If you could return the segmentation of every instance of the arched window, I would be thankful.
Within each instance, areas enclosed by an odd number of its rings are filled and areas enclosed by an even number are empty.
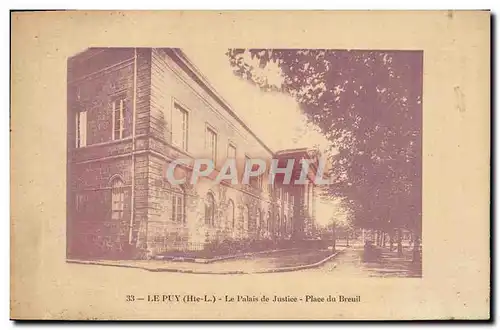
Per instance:
[[[229,227],[233,229],[234,229],[235,225],[235,209],[234,202],[230,199],[229,199],[227,208],[226,213],[226,222]]]
[[[242,213],[243,211],[243,229],[246,231],[248,231],[249,227],[249,222],[250,214],[249,209],[247,205],[244,205],[243,208]]]
[[[172,194],[172,207],[171,220],[174,222],[181,223],[185,223],[185,194],[184,190],[181,186],[177,186],[173,189]]]
[[[281,228],[280,217],[278,213],[276,216],[276,232],[279,236],[281,232]]]
[[[111,209],[112,207],[111,218],[115,221],[119,221],[123,219],[124,211],[124,187],[123,181],[119,178],[115,178],[112,182],[111,187],[112,185],[112,202]]]
[[[268,233],[272,233],[272,216],[270,211],[268,211],[266,220],[267,230]]]
[[[213,194],[209,192],[206,197],[205,202],[205,224],[208,225],[213,226],[215,223],[215,200]]]
[[[262,213],[260,209],[257,209],[256,220],[256,230],[259,235],[262,229]]]

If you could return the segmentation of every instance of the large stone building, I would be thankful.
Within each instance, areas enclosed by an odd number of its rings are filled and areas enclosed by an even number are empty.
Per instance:
[[[314,190],[311,178],[306,185],[269,185],[265,176],[251,181],[249,185],[221,183],[216,185],[210,178],[203,179],[196,184],[172,185],[165,179],[165,169],[171,161],[180,158],[214,158],[217,171],[227,158],[236,158],[240,165],[246,158],[277,159],[286,162],[288,158],[300,159],[312,157],[307,149],[273,151],[261,141],[211,85],[180,49],[162,48],[91,48],[68,59],[67,122],[67,250],[69,257],[90,258],[140,258],[177,251],[181,252],[203,250],[211,243],[227,240],[240,241],[246,240],[278,242],[299,240],[309,236],[314,231]],[[180,170],[189,177],[193,167],[185,166]],[[301,168],[296,166],[295,173]]]

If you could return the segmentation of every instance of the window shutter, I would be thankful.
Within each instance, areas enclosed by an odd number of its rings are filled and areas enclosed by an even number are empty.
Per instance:
[[[80,122],[80,126],[81,124],[80,131],[81,136],[80,139],[80,144],[82,147],[87,145],[87,111],[84,111],[79,114],[81,115]]]
[[[175,195],[175,193],[173,193],[172,196],[172,220],[173,222],[176,221],[176,213],[177,209],[176,205],[177,199]]]
[[[119,137],[120,139],[123,138],[124,124],[124,99],[120,100],[120,110],[119,117],[120,115],[119,126]]]
[[[180,223],[182,223],[183,215],[183,203],[182,196],[178,196],[177,199],[177,217],[178,217],[177,221]]]
[[[114,140],[116,139],[115,134],[115,103],[113,100],[112,105],[112,122],[111,126],[112,132],[112,140]]]
[[[80,129],[79,122],[79,112],[76,112],[75,115],[75,147],[78,148],[79,148],[80,144],[79,141],[80,134],[79,136],[79,127]]]

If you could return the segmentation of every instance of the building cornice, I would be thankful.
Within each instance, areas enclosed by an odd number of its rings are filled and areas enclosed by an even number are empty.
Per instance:
[[[274,151],[256,135],[254,131],[237,115],[228,101],[224,99],[222,95],[218,92],[204,75],[180,48],[160,48],[206,92],[232,117],[268,152],[274,157],[278,157],[302,152],[309,157],[308,153],[311,149],[307,148],[287,149]],[[72,62],[78,60],[88,59],[111,48],[87,48],[68,58],[68,62]],[[133,59],[133,58],[121,62],[117,64],[122,64]],[[104,71],[106,68],[99,71]]]

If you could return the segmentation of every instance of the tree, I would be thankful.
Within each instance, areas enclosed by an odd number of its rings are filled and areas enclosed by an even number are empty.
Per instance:
[[[331,143],[329,150],[332,182],[327,191],[328,196],[344,198],[353,215],[355,224],[360,227],[376,229],[391,233],[393,228],[405,227],[412,230],[418,238],[421,232],[421,200],[422,66],[422,53],[415,51],[380,51],[301,49],[297,50],[281,49],[229,49],[227,54],[235,74],[254,83],[264,91],[279,91],[288,93],[296,99],[311,122],[317,125]],[[259,71],[269,65],[280,67],[283,78],[280,86],[271,83]]]
[[[327,199],[323,197],[318,200],[316,204],[316,214],[320,214],[323,218],[322,220],[327,222],[320,223],[318,229],[324,239],[332,241],[333,251],[336,247],[336,242],[339,237],[345,237],[352,230],[352,215],[349,210],[344,204],[344,200],[339,198],[333,199]]]

